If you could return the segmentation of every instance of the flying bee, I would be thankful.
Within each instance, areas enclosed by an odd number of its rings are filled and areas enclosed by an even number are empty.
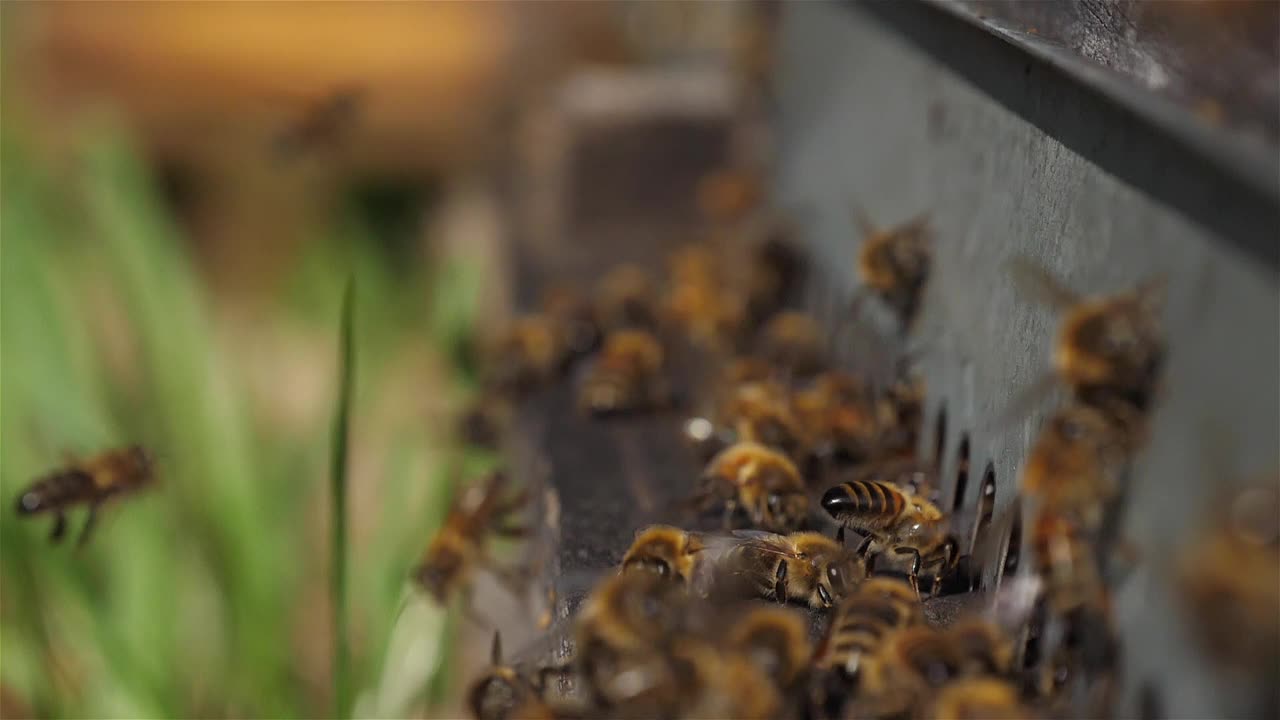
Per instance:
[[[1280,505],[1274,486],[1270,488],[1256,488],[1242,493],[1235,499],[1231,514],[1217,519],[1179,558],[1177,584],[1184,609],[1192,620],[1193,639],[1215,660],[1237,670],[1253,670],[1261,676],[1273,678],[1280,659],[1280,533],[1277,527]]]
[[[939,720],[1024,720],[1037,716],[1023,702],[1015,685],[1005,680],[988,677],[966,677],[949,682],[937,691],[925,716]]]
[[[924,614],[917,592],[901,579],[889,576],[874,576],[863,581],[855,591],[839,604],[824,638],[814,657],[814,667],[819,673],[834,674],[842,682],[852,680],[857,677],[862,660],[876,652],[886,637],[904,628],[924,623]]]
[[[528,717],[527,711],[541,700],[542,691],[536,682],[503,661],[500,635],[495,631],[491,647],[490,668],[472,682],[467,693],[467,704],[475,720],[515,720]]]
[[[758,340],[758,353],[761,358],[788,377],[809,377],[822,370],[826,362],[825,344],[820,326],[812,317],[804,313],[787,311],[776,314],[764,327]]]
[[[926,218],[921,216],[893,228],[877,229],[860,210],[855,210],[855,220],[864,237],[857,258],[858,275],[865,291],[880,299],[895,315],[901,328],[908,330],[913,326],[922,298],[924,287],[928,279],[932,260],[932,241]],[[854,315],[861,299],[861,295],[855,299]]]
[[[1060,512],[1067,513],[1082,520],[1086,527],[1095,527],[1101,522],[1105,504],[1118,492],[1130,448],[1123,428],[1117,427],[1114,416],[1103,412],[1090,405],[1074,402],[1054,412],[1040,432],[1030,452],[1020,481],[1023,492]]]
[[[758,443],[738,442],[717,454],[707,465],[701,477],[701,488],[692,501],[694,508],[701,511],[722,503],[726,527],[740,510],[744,512],[755,527],[776,532],[784,532],[798,528],[807,519],[809,503],[803,479],[795,465],[787,456]]]
[[[687,584],[692,577],[698,557],[704,546],[701,539],[695,534],[670,526],[659,525],[647,528],[638,534],[623,559],[619,569],[619,573],[646,572]]]
[[[842,543],[845,529],[852,529],[864,534],[876,555],[888,551],[913,558],[909,576],[913,586],[917,584],[919,573],[925,569],[933,569],[931,593],[937,594],[944,576],[954,570],[958,557],[958,541],[949,533],[949,520],[934,503],[921,495],[879,478],[884,476],[874,469],[866,479],[854,479],[831,488],[822,496],[821,505],[828,514],[841,525],[836,538]]]
[[[743,655],[767,675],[785,696],[796,690],[806,674],[812,651],[806,618],[796,612],[781,608],[754,607],[733,620],[726,636],[726,645],[729,652]]]
[[[784,535],[755,531],[738,531],[734,546],[717,560],[712,590],[720,596],[766,598],[781,603],[789,601],[802,602],[814,609],[829,608],[852,590],[865,574],[865,567],[858,555],[819,533],[801,532]]]
[[[1066,287],[1046,270],[1025,258],[1015,258],[1010,264],[1016,281],[1035,296],[1064,314],[1056,341],[1053,359],[1054,372],[1080,401],[1105,407],[1128,406],[1143,415],[1148,411],[1155,395],[1166,351],[1161,319],[1166,284],[1160,277],[1146,281],[1132,290],[1104,296],[1084,297]]]
[[[597,288],[594,305],[596,327],[605,334],[628,329],[653,330],[657,328],[660,317],[655,286],[651,277],[645,270],[635,265],[625,264],[610,270],[601,280]]]
[[[1104,690],[1108,687],[1116,661],[1117,641],[1111,609],[1110,595],[1098,564],[1097,551],[1091,537],[1076,519],[1043,505],[1037,512],[1031,528],[1030,544],[1033,549],[1033,568],[1042,585],[1041,601],[1046,629],[1041,628],[1037,651],[1040,667],[1032,678],[1039,693],[1047,697],[1058,697],[1069,682],[1076,680],[1092,687]]]
[[[665,374],[665,354],[662,346],[656,338],[647,332],[638,330],[619,330],[608,335],[600,352],[583,381],[579,395],[579,406],[594,416],[667,407],[672,401],[671,391]]]
[[[527,529],[514,523],[512,516],[524,506],[527,500],[527,492],[507,494],[508,479],[505,473],[496,472],[489,475],[482,483],[471,486],[451,506],[442,526],[428,546],[423,559],[415,572],[416,581],[440,604],[444,605],[455,591],[461,588],[470,591],[469,579],[475,567],[492,564],[486,549],[491,535],[510,538],[524,537]],[[505,580],[511,579],[499,572],[499,577]]]
[[[74,460],[66,467],[37,478],[17,497],[16,510],[18,515],[52,514],[55,518],[49,540],[56,544],[63,538],[66,528],[66,512],[77,505],[87,506],[88,514],[76,543],[82,546],[88,541],[95,523],[99,507],[109,499],[124,496],[144,489],[155,482],[153,457],[140,445],[131,445],[123,448],[104,451],[82,460]]]

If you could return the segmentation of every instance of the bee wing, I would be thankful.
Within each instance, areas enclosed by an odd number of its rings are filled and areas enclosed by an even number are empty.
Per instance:
[[[1017,290],[1022,294],[1054,310],[1061,311],[1067,309],[1081,302],[1081,296],[1064,285],[1059,279],[1038,263],[1023,255],[1017,255],[1005,261],[1005,266],[1010,275]]]

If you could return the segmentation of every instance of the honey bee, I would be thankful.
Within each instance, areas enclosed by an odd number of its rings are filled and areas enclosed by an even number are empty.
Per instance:
[[[489,669],[472,682],[467,693],[467,704],[475,720],[512,720],[529,717],[529,710],[541,701],[541,688],[537,687],[534,681],[503,661],[500,635],[496,631],[492,642]]]
[[[909,576],[912,585],[917,586],[919,573],[924,569],[933,568],[931,593],[939,590],[943,576],[954,570],[958,557],[958,542],[948,531],[948,519],[934,503],[918,494],[878,478],[874,470],[869,478],[852,480],[829,489],[822,497],[821,504],[828,514],[841,525],[836,538],[843,543],[845,529],[853,529],[864,534],[877,555],[887,551],[912,558]]]
[[[826,361],[825,346],[821,329],[816,321],[808,314],[787,311],[774,315],[763,328],[758,343],[758,353],[761,358],[788,377],[802,378],[811,376],[822,370]]]
[[[729,527],[738,511],[743,511],[755,527],[776,532],[784,532],[798,528],[808,516],[809,502],[804,482],[794,463],[785,455],[754,442],[738,442],[717,454],[707,465],[701,477],[701,489],[692,501],[694,508],[701,511],[720,503],[723,507],[725,525]]]
[[[881,300],[894,313],[902,329],[909,329],[913,326],[922,298],[924,287],[928,279],[932,257],[932,242],[926,218],[921,216],[896,227],[885,229],[877,229],[861,211],[855,211],[855,219],[864,237],[858,253],[857,270],[864,289]]]
[[[784,535],[755,531],[740,531],[734,535],[738,539],[717,563],[713,589],[722,596],[768,598],[777,602],[798,601],[816,609],[829,608],[850,592],[866,573],[861,557],[820,533],[801,532]]]
[[[812,441],[814,454],[840,463],[857,463],[871,458],[875,451],[878,434],[876,412],[864,383],[853,375],[838,371],[828,371],[818,375],[809,386],[795,392],[792,397],[792,405],[798,421]]]
[[[1239,495],[1230,514],[1216,520],[1180,558],[1178,566],[1178,588],[1197,642],[1213,659],[1233,669],[1253,670],[1261,677],[1274,678],[1280,662],[1280,529],[1276,526],[1280,511],[1280,501],[1274,487],[1252,489]]]
[[[513,524],[512,515],[522,508],[527,500],[527,493],[507,494],[508,479],[505,473],[497,472],[489,475],[482,483],[469,487],[451,506],[442,526],[428,546],[423,559],[415,572],[416,582],[442,606],[458,588],[470,589],[469,580],[474,567],[490,564],[486,545],[491,535],[512,538],[524,537],[526,528]]]
[[[579,403],[584,411],[598,415],[655,409],[668,406],[673,399],[665,373],[665,356],[663,348],[657,339],[647,332],[638,330],[619,330],[608,335],[580,390]]]
[[[988,675],[993,676],[1005,676],[1011,671],[1015,652],[1013,642],[1004,629],[990,621],[977,617],[969,617],[959,620],[947,628],[945,635],[956,645],[963,660],[963,674],[970,676]]]
[[[19,495],[15,507],[18,515],[52,514],[55,519],[49,539],[56,544],[63,538],[66,528],[66,512],[78,505],[86,505],[88,513],[76,543],[82,546],[88,541],[95,523],[99,507],[109,499],[123,496],[142,490],[155,482],[153,457],[140,445],[131,445],[124,448],[108,450],[82,460],[75,460],[65,467],[38,478]]]
[[[1026,258],[1017,258],[1010,263],[1016,280],[1037,297],[1065,314],[1057,336],[1053,360],[1054,371],[1081,402],[1108,407],[1127,406],[1142,414],[1148,411],[1155,394],[1166,351],[1160,315],[1163,307],[1165,282],[1159,278],[1148,280],[1132,290],[1105,296],[1083,297],[1066,287],[1046,270]]]
[[[704,462],[729,445],[740,440],[756,442],[778,449],[799,462],[804,444],[803,430],[792,411],[788,389],[775,380],[773,369],[757,358],[735,358],[721,374],[721,387],[717,389],[714,411],[703,416],[691,417],[684,424],[683,437]]]
[[[671,645],[687,625],[690,602],[685,587],[652,573],[630,572],[606,577],[585,602],[578,616],[575,629],[576,665],[594,705],[606,709],[617,708],[624,703],[660,714],[679,702],[679,698],[670,698],[673,680],[667,655]]]
[[[802,458],[807,444],[802,428],[793,414],[788,391],[775,382],[751,382],[738,385],[732,392],[721,414],[723,424],[732,429],[734,440],[753,442],[774,448],[797,460]]]
[[[1095,527],[1101,522],[1104,506],[1118,491],[1130,448],[1123,429],[1116,426],[1114,417],[1090,405],[1073,402],[1055,412],[1041,431],[1029,455],[1021,477],[1021,489],[1029,496],[1063,513],[1067,513],[1082,520],[1086,527]]]
[[[701,539],[695,534],[674,527],[660,525],[647,528],[638,534],[625,555],[620,566],[620,573],[646,572],[687,584],[693,575],[698,556],[704,547]]]
[[[750,658],[740,653],[723,651],[709,643],[683,638],[675,647],[671,660],[672,667],[682,679],[688,699],[681,703],[678,716],[690,718],[736,718],[765,720],[778,717],[782,710],[782,699],[778,690],[767,674]]]
[[[1099,568],[1096,549],[1089,535],[1077,520],[1043,506],[1036,514],[1031,531],[1035,576],[1041,581],[1043,612],[1046,624],[1052,631],[1041,630],[1038,651],[1040,668],[1033,678],[1039,693],[1050,698],[1057,697],[1068,683],[1076,678],[1105,693],[1110,686],[1111,674],[1116,662],[1117,642],[1112,616],[1110,596]]]
[[[751,608],[733,621],[726,638],[728,652],[744,656],[768,676],[784,695],[789,696],[800,686],[807,671],[812,652],[806,619],[797,612],[780,608]]]
[[[608,272],[599,283],[595,299],[595,326],[604,334],[627,329],[654,330],[658,326],[659,312],[655,287],[650,275],[640,267],[627,264],[618,267]]]
[[[517,319],[485,352],[482,380],[488,391],[515,398],[552,379],[563,369],[569,356],[561,327],[553,317],[536,312]]]
[[[915,625],[897,631],[887,636],[877,651],[862,659],[858,680],[858,692],[855,701],[856,715],[877,718],[908,716],[916,714],[936,691],[960,675],[963,661],[956,647],[941,633],[927,626]]]
[[[937,691],[925,716],[939,720],[1025,720],[1036,716],[1022,701],[1016,686],[1002,679],[987,677],[966,677],[949,682]]]
[[[894,577],[875,576],[867,579],[837,607],[826,635],[814,658],[814,667],[820,673],[837,675],[839,680],[848,681],[857,678],[862,660],[877,652],[886,637],[904,628],[924,623],[923,609],[916,592],[906,583]]]

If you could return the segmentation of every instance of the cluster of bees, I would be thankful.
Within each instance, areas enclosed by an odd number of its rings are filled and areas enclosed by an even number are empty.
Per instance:
[[[998,718],[1108,716],[1117,698],[1120,644],[1110,596],[1124,574],[1115,531],[1132,459],[1145,443],[1166,352],[1160,321],[1163,287],[1157,280],[1107,297],[1079,297],[1030,262],[1015,261],[1011,271],[1063,313],[1050,373],[1066,399],[1041,428],[1020,473],[1018,497],[995,522],[995,481],[983,486],[970,542],[959,542],[959,503],[943,508],[937,458],[918,460],[925,389],[906,366],[882,384],[836,367],[818,321],[789,307],[807,270],[780,223],[750,215],[759,192],[737,176],[710,178],[701,196],[708,216],[739,229],[752,217],[746,250],[713,240],[674,252],[663,284],[635,266],[610,271],[589,299],[560,287],[547,295],[539,311],[518,318],[484,354],[484,392],[462,425],[468,440],[493,446],[503,436],[515,405],[581,363],[576,389],[579,411],[595,419],[642,412],[669,416],[703,466],[676,507],[685,523],[640,528],[614,571],[602,578],[572,621],[573,660],[531,669],[506,662],[495,634],[492,667],[472,684],[466,699],[481,720],[593,717]],[[1274,491],[1260,488],[1242,496],[1186,557],[1177,580],[1202,647],[1224,665],[1276,669],[1280,626],[1280,541]],[[528,492],[497,472],[461,492],[413,577],[441,605],[468,589],[476,568],[495,570],[514,587],[528,579],[497,566],[488,548],[493,537],[522,538]],[[52,514],[54,540],[64,535],[66,511],[81,503],[90,509],[80,542],[88,538],[99,504],[152,483],[152,461],[147,451],[132,446],[76,462],[37,480],[17,498],[19,515]],[[854,303],[879,302],[909,334],[930,272],[929,227],[917,220],[889,230],[867,229],[857,264],[862,292]],[[1003,565],[1002,581],[943,624],[926,613],[932,597],[973,590],[973,567]],[[715,370],[697,398],[672,379],[676,355]],[[1018,565],[1025,544],[1031,561]]]
[[[1010,264],[1015,278],[1063,313],[1050,372],[1066,399],[1046,421],[1020,473],[1018,499],[996,517],[994,478],[986,478],[966,544],[956,536],[963,510],[940,503],[939,461],[917,459],[925,387],[907,368],[883,385],[835,367],[818,321],[787,306],[805,267],[779,230],[751,239],[742,266],[711,242],[675,252],[662,285],[630,265],[607,274],[589,302],[557,290],[538,313],[519,319],[489,355],[487,391],[466,425],[474,439],[501,436],[490,421],[535,388],[569,376],[565,369],[582,360],[575,387],[580,411],[596,418],[642,413],[669,414],[703,466],[678,508],[688,522],[641,528],[613,572],[601,580],[572,622],[573,658],[569,664],[532,668],[507,664],[495,648],[491,669],[474,682],[467,697],[474,716],[486,720],[585,717],[1011,718],[1110,715],[1117,699],[1120,644],[1110,595],[1125,573],[1115,529],[1133,457],[1145,444],[1166,351],[1161,326],[1163,284],[1154,280],[1111,296],[1081,297],[1026,260]],[[1182,593],[1190,612],[1247,619],[1268,640],[1280,634],[1280,535],[1255,512],[1252,524],[1224,521],[1194,560],[1221,570],[1183,573]],[[890,312],[904,336],[912,328],[931,265],[929,228],[919,219],[887,230],[866,230],[857,265],[862,288],[850,311],[874,301]],[[496,474],[455,518],[481,559],[486,528],[504,526],[512,504],[492,499],[506,481]],[[1008,577],[944,624],[929,621],[929,598],[975,589],[975,568],[1000,564]],[[446,528],[428,550],[422,566],[424,583],[440,598],[448,591],[438,567],[458,568],[456,531]],[[1266,643],[1227,643],[1223,619],[1203,632],[1209,650],[1274,668],[1277,650]],[[716,373],[700,397],[679,391],[669,359],[692,348]],[[703,199],[732,218],[751,194],[717,177]],[[1243,561],[1253,569],[1247,576],[1225,569]],[[1031,558],[1016,574],[1024,544]]]

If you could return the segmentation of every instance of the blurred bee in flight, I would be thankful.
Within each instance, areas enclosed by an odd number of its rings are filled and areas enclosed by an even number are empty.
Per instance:
[[[56,544],[65,536],[67,511],[77,506],[86,506],[88,513],[76,544],[83,546],[89,539],[101,505],[109,499],[137,492],[153,484],[155,480],[152,456],[140,446],[132,445],[124,448],[105,451],[81,460],[74,460],[68,466],[40,477],[19,494],[15,505],[18,516],[49,514],[54,515],[54,524],[49,538]]]
[[[1166,284],[1162,278],[1153,278],[1128,291],[1093,297],[1084,297],[1066,287],[1046,270],[1028,259],[1019,256],[1008,263],[1016,283],[1028,293],[1064,315],[1056,339],[1053,360],[1053,372],[1079,401],[1118,416],[1117,421],[1124,426],[1137,427],[1137,420],[1146,416],[1155,397],[1166,352],[1161,319]]]
[[[854,208],[854,219],[863,236],[857,259],[857,273],[862,285],[861,292],[866,292],[879,299],[894,315],[904,333],[913,327],[929,275],[932,261],[932,240],[926,217],[920,216],[895,227],[885,229],[877,228],[861,210]],[[865,295],[859,294],[855,298],[851,313],[855,317]]]
[[[440,604],[444,605],[456,591],[470,591],[469,580],[476,567],[487,566],[509,585],[515,585],[515,576],[493,567],[486,548],[491,537],[521,538],[527,534],[527,528],[515,523],[513,516],[526,505],[527,492],[508,493],[508,479],[506,473],[494,472],[481,483],[470,486],[452,504],[441,528],[429,544],[422,561],[415,572],[416,581]]]

